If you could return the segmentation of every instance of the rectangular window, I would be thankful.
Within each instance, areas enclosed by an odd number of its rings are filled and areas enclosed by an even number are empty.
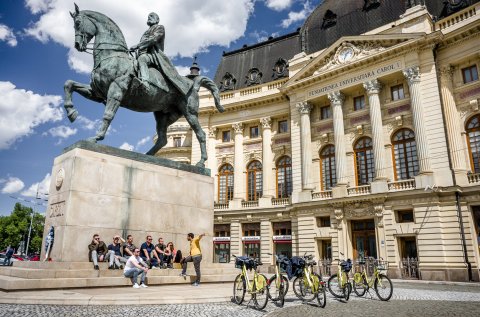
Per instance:
[[[414,222],[413,210],[401,210],[397,211],[397,223],[401,223]]]
[[[231,140],[231,134],[229,130],[227,131],[222,131],[222,142],[230,142]]]
[[[259,135],[259,130],[258,126],[253,126],[255,127],[250,127],[250,138],[257,138]]]
[[[174,137],[173,139],[174,147],[181,147],[181,137]]]
[[[401,85],[392,86],[391,89],[391,95],[392,101],[404,99],[405,97],[404,93],[404,89],[403,84],[399,84]]]
[[[288,124],[287,120],[283,120],[278,122],[278,133],[287,133],[288,131]]]
[[[363,95],[354,98],[354,111],[365,109],[365,96]]]
[[[463,82],[465,83],[465,84],[470,82],[477,81],[478,79],[478,74],[477,67],[476,65],[472,65],[470,66],[462,69]]]
[[[330,227],[330,217],[328,216],[324,217],[317,217],[317,226],[320,227]]]
[[[320,119],[323,120],[330,118],[331,116],[330,106],[325,106],[320,108]]]

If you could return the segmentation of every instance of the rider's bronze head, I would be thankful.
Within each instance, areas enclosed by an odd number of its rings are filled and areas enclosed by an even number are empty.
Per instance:
[[[159,17],[155,12],[151,12],[148,16],[147,24],[150,26],[154,25],[159,23]]]

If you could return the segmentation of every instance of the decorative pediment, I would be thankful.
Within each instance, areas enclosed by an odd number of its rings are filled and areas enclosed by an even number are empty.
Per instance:
[[[354,36],[346,36],[341,38],[313,59],[291,78],[283,87],[286,88],[293,85],[297,82],[303,81],[310,77],[315,77],[323,74],[328,75],[329,71],[345,65],[354,64],[358,61],[367,59],[377,55],[391,51],[403,49],[404,47],[417,46],[417,42],[426,34],[422,33],[413,33],[411,34],[382,34]]]

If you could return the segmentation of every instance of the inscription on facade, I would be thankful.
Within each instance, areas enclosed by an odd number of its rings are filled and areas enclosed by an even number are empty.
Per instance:
[[[288,137],[284,138],[276,139],[274,142],[274,144],[279,144],[288,143],[290,142],[290,138]]]
[[[54,218],[63,216],[65,211],[65,201],[60,201],[62,202],[55,203],[50,205],[48,210],[48,214],[50,218]]]
[[[459,96],[461,99],[465,99],[472,96],[480,94],[480,87],[477,87],[472,89],[459,94]]]
[[[364,121],[368,121],[370,118],[369,114],[365,114],[367,115],[364,115],[357,117],[351,119],[350,122],[353,125]]]
[[[410,104],[407,104],[403,105],[389,109],[387,111],[389,115],[395,114],[401,112],[408,111],[410,108]]]
[[[349,78],[344,79],[313,90],[308,93],[308,97],[313,97],[326,94],[329,92],[336,91],[342,88],[361,83],[365,81],[373,79],[386,74],[394,72],[398,70],[402,69],[402,65],[401,61],[397,61],[390,64],[375,68],[358,74]]]

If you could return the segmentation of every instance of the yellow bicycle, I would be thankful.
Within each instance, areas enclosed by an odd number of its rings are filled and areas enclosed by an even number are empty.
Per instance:
[[[284,269],[281,267],[285,267],[290,261],[286,256],[279,256],[275,254],[276,263],[275,268],[275,274],[267,281],[268,285],[269,291],[268,289],[269,298],[276,303],[278,306],[283,307],[285,299],[286,294],[289,288],[289,282],[287,276],[284,275]],[[270,255],[274,254],[268,253]]]
[[[352,290],[352,286],[349,280],[348,274],[352,267],[352,263],[350,259],[345,260],[335,259],[338,263],[338,269],[336,274],[331,275],[327,283],[328,288],[331,294],[335,297],[339,298],[343,298],[347,301],[349,300],[350,294]]]
[[[307,255],[305,254],[300,262],[300,268],[301,270],[293,282],[293,290],[297,297],[303,301],[310,302],[316,297],[318,302],[319,306],[323,308],[326,306],[326,295],[325,286],[321,276],[313,271],[313,267],[317,265],[317,264],[314,260],[312,255]]]
[[[388,262],[380,258],[380,260],[376,260],[372,257],[368,257],[368,260],[364,260],[359,262],[359,264],[364,266],[363,270],[354,274],[353,281],[353,289],[357,296],[363,296],[370,288],[374,288],[377,295],[380,300],[384,301],[388,301],[391,297],[393,293],[393,285],[391,281],[385,274],[381,273],[381,271],[388,271]],[[369,279],[366,268],[367,265],[373,265],[374,270],[373,274]]]
[[[242,269],[242,272],[235,278],[233,290],[233,300],[239,305],[243,303],[246,291],[250,294],[256,308],[256,309],[260,310],[264,309],[267,304],[269,295],[268,294],[268,288],[266,276],[257,272],[257,267],[262,264],[259,260],[244,256],[237,256],[233,255],[235,258],[235,267]],[[253,270],[253,278],[250,280],[246,270]]]

